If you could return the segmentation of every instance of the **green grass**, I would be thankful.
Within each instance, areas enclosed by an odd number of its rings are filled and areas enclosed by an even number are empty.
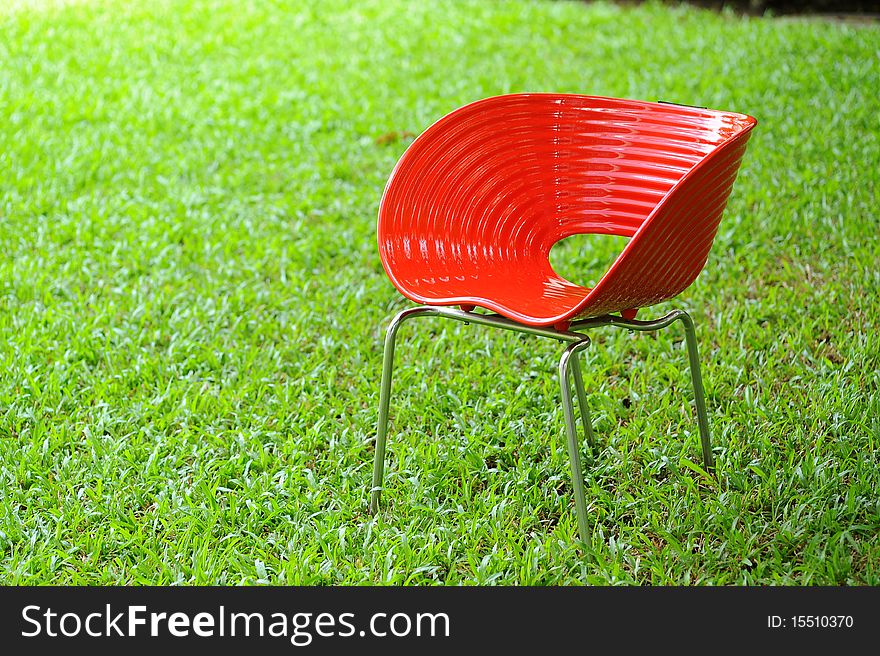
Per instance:
[[[855,26],[822,21],[744,19],[692,9],[569,2],[347,2],[82,1],[69,6],[20,0],[0,12],[0,576],[5,583],[113,583],[880,584],[880,300],[880,170],[880,28]],[[555,371],[559,345],[531,337],[425,320],[402,329],[392,411],[385,509],[375,520],[366,513],[384,325],[406,303],[384,276],[375,245],[375,216],[384,181],[413,134],[461,104],[496,93],[554,91],[669,100],[749,113],[760,120],[705,272],[675,305],[690,309],[697,323],[718,465],[714,478],[703,474],[681,334],[596,333],[586,377],[602,453],[586,474],[589,505],[599,524],[595,566],[580,559]],[[553,251],[558,270],[580,283],[599,276],[620,243],[571,241]]]

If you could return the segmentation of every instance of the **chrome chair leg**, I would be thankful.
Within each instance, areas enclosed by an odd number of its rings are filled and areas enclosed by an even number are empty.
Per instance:
[[[714,460],[711,448],[709,425],[702,379],[694,324],[692,318],[685,311],[680,311],[678,318],[684,326],[692,382],[694,390],[695,403],[702,448],[703,460],[706,470],[711,472],[714,468]]]
[[[398,331],[403,322],[412,317],[430,313],[426,308],[412,308],[401,311],[397,314],[388,326],[384,343],[383,365],[379,406],[379,415],[377,425],[374,462],[371,491],[370,514],[377,513],[381,496],[384,474],[384,463],[391,389],[395,344]]]
[[[655,320],[646,321],[630,319],[609,315],[574,322],[571,326],[571,330],[583,330],[607,325],[642,332],[660,330],[680,320],[685,327],[685,334],[698,423],[700,435],[704,467],[710,472],[714,469],[714,460],[711,448],[710,433],[698,352],[694,323],[690,316],[684,310],[675,310]]]
[[[591,528],[589,524],[585,497],[583,475],[580,456],[580,443],[574,418],[574,409],[569,380],[569,368],[576,369],[578,352],[589,345],[589,339],[569,344],[561,356],[559,367],[559,375],[563,401],[563,408],[567,433],[567,447],[571,468],[572,484],[575,500],[579,536],[588,554],[591,553]],[[579,402],[582,394],[582,381],[578,391]],[[585,425],[589,427],[589,419],[584,415],[582,409]],[[582,408],[586,408],[585,395],[582,402]],[[576,381],[580,378],[579,371],[575,376]],[[593,434],[590,428],[589,435]]]

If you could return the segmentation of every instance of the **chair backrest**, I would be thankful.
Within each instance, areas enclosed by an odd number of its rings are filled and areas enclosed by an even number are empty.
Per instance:
[[[678,294],[693,281],[703,268],[755,120],[748,116],[669,104],[565,94],[515,94],[483,99],[452,112],[428,128],[405,152],[388,181],[379,210],[379,249],[387,272],[400,288],[388,263],[401,258],[430,272],[442,266],[462,275],[490,264],[502,271],[530,258],[548,263],[550,250],[556,242],[574,234],[601,233],[633,237],[612,266],[582,304],[588,314],[646,306]]]

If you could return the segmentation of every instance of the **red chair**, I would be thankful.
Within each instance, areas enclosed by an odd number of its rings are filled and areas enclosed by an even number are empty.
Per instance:
[[[539,335],[569,343],[558,366],[580,538],[589,550],[590,534],[569,376],[571,369],[584,430],[591,446],[594,441],[577,354],[590,344],[584,329],[607,325],[641,331],[656,330],[680,320],[684,325],[705,467],[711,470],[713,462],[693,321],[680,309],[654,321],[636,321],[637,310],[676,296],[692,283],[703,268],[756,119],[744,115],[671,104],[578,95],[518,94],[483,99],[456,110],[429,127],[405,152],[388,180],[379,210],[378,249],[387,275],[402,294],[422,306],[401,311],[391,322],[386,337],[370,511],[376,512],[381,494],[395,338],[401,323],[416,316],[437,316]],[[619,256],[592,290],[557,276],[549,262],[550,247],[567,236],[598,233],[630,237]],[[474,313],[475,305],[492,313]]]

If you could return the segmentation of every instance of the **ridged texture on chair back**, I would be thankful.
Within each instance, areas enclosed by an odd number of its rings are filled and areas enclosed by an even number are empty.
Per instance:
[[[594,316],[623,309],[646,307],[676,296],[694,281],[704,266],[745,151],[750,132],[745,131],[718,147],[685,176],[663,200],[589,295],[589,303],[577,316]]]
[[[452,112],[427,129],[402,156],[387,185],[379,211],[379,249],[387,274],[403,294],[419,302],[447,304],[472,301],[523,322],[537,324],[649,305],[677,294],[693,281],[703,267],[755,119],[746,116],[673,105],[575,95],[519,94],[485,99]],[[603,233],[634,237],[608,273],[592,291],[558,277],[549,265],[549,251],[557,241],[579,233]],[[505,293],[505,288],[516,288],[517,294]]]

